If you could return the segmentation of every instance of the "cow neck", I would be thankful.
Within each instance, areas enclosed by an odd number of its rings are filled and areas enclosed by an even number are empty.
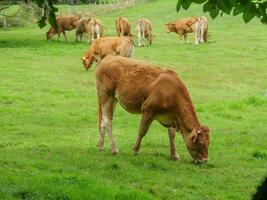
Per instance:
[[[179,112],[181,124],[181,130],[183,133],[190,134],[193,130],[194,129],[200,126],[200,124],[196,113],[191,100],[189,96],[188,98],[182,98],[183,100],[184,101],[179,104],[183,106],[179,108],[180,112]]]

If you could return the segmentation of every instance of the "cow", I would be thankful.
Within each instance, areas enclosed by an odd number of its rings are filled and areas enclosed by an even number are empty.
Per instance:
[[[84,33],[86,33],[88,36],[88,43],[93,42],[94,39],[102,37],[103,33],[103,26],[101,25],[101,21],[97,19],[93,19],[86,17],[82,17],[76,24],[76,41],[80,41],[78,39],[79,36],[81,42]]]
[[[176,32],[180,36],[180,40],[188,41],[187,40],[187,33],[195,32],[195,44],[197,44],[201,43],[205,41],[206,42],[207,41],[208,33],[208,23],[207,18],[203,16],[198,16],[200,17],[189,17],[191,18],[177,20],[176,22],[172,22],[165,24],[166,32],[168,33],[172,32]]]
[[[166,70],[162,69],[157,66],[133,59],[126,58],[119,56],[109,56],[105,57],[97,67],[95,72],[98,101],[98,119],[99,137],[98,148],[101,152],[104,147],[104,140],[105,132],[108,131],[111,153],[114,155],[119,152],[112,134],[112,119],[115,108],[116,102],[119,102],[122,107],[128,112],[142,115],[137,138],[133,150],[136,155],[139,152],[142,139],[146,134],[153,120],[157,121],[168,129],[169,140],[170,144],[170,158],[178,160],[179,156],[176,150],[175,139],[175,131],[180,131],[186,144],[188,150],[193,158],[195,163],[202,163],[208,161],[208,148],[210,141],[209,137],[210,131],[208,127],[200,124],[188,91],[186,87],[175,72],[171,70]]]
[[[84,68],[87,70],[90,68],[94,61],[98,63],[100,63],[103,58],[108,55],[118,55],[126,57],[133,57],[134,51],[134,42],[132,38],[128,37],[108,37],[104,38],[99,38],[95,40],[94,41],[86,54],[81,58],[83,63]]]
[[[94,39],[102,37],[103,33],[103,27],[100,20],[96,19],[92,20],[91,20],[88,25],[89,27],[90,32],[89,32],[91,36],[91,42],[95,41],[94,40]]]
[[[138,36],[138,41],[139,47],[142,46],[144,46],[144,40],[146,37],[146,39],[148,43],[148,45],[152,45],[153,36],[152,35],[152,24],[148,19],[144,18],[143,18],[139,20],[138,19],[136,26],[136,28]]]
[[[58,40],[62,31],[63,34],[66,42],[67,40],[67,39],[65,31],[70,31],[76,28],[76,25],[77,21],[82,17],[77,15],[75,15],[74,16],[70,16],[56,17],[56,19],[57,29],[53,28],[55,27],[50,27],[49,31],[47,32],[46,33],[47,40],[51,40],[55,34],[58,34]]]
[[[116,31],[117,31],[118,36],[125,36],[132,37],[133,35],[131,33],[131,26],[127,18],[123,17],[117,17],[115,20]]]
[[[88,34],[88,42],[89,42],[89,35],[88,33],[89,31],[88,25],[91,20],[91,18],[87,17],[82,17],[81,19],[76,22],[76,41],[79,42],[77,41],[82,41],[83,35],[84,33]],[[81,39],[78,39],[79,38]]]

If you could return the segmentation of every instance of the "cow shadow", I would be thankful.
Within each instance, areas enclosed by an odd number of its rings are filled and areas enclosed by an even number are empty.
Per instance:
[[[48,41],[45,39],[39,39],[33,40],[35,39],[30,40],[20,39],[10,39],[6,40],[0,39],[0,48],[17,48],[15,49],[22,48],[34,48],[34,49],[43,47],[48,46],[61,45],[72,46],[83,45],[87,44],[88,46],[88,42],[87,41],[77,42],[75,40],[71,40],[67,41],[54,39],[50,41]]]

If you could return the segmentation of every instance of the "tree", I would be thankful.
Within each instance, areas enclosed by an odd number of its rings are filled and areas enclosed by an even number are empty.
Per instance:
[[[49,23],[50,24],[55,27],[56,27],[55,19],[56,17],[55,13],[56,13],[58,9],[55,6],[54,8],[54,4],[58,1],[56,0],[0,0],[0,16],[8,17],[12,17],[10,16],[5,14],[4,11],[13,5],[17,5],[23,3],[33,2],[33,3],[37,4],[37,6],[43,9],[43,14],[39,20],[38,23],[39,27],[43,28],[46,24],[47,19]],[[12,16],[19,12],[20,8],[20,6],[15,14],[12,14]]]
[[[267,8],[267,0],[178,0],[177,6],[176,8],[178,13],[182,7],[184,9],[186,10],[190,7],[192,3],[201,4],[204,6],[202,7],[204,12],[208,12],[213,19],[220,15],[226,14],[235,16],[241,14],[242,14],[243,20],[247,23],[255,17],[259,18],[261,22],[267,24],[267,16],[266,12]]]

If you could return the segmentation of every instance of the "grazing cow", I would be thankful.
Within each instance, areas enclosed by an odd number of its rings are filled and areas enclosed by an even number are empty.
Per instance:
[[[127,18],[123,17],[117,17],[115,21],[116,29],[118,36],[125,36],[132,37],[131,30],[131,26]]]
[[[175,131],[180,131],[188,149],[193,158],[196,163],[201,163],[208,160],[209,128],[200,124],[187,89],[174,71],[168,70],[164,70],[156,66],[133,59],[126,58],[119,56],[106,56],[98,66],[95,72],[99,111],[98,109],[99,119],[99,141],[98,146],[99,150],[103,150],[105,131],[108,132],[112,155],[118,153],[118,150],[112,135],[112,118],[116,102],[119,102],[122,107],[127,111],[131,113],[137,113],[142,114],[137,140],[133,148],[134,153],[138,153],[142,139],[146,134],[153,120],[156,120],[168,129],[170,144],[170,155],[172,159],[179,159],[179,155],[176,151],[175,138]]]
[[[146,39],[148,43],[148,45],[152,45],[153,36],[152,35],[152,23],[147,19],[143,18],[139,20],[138,19],[136,26],[137,31],[138,35],[138,39],[139,47],[142,46],[144,46],[144,40],[146,37]]]
[[[94,41],[86,54],[82,57],[82,61],[85,69],[88,70],[91,66],[95,60],[98,64],[105,56],[110,55],[118,55],[126,57],[133,57],[134,51],[134,42],[131,38],[127,37],[108,37],[106,38],[99,38],[95,40]]]
[[[67,40],[67,39],[66,35],[65,30],[69,31],[75,29],[77,21],[82,17],[80,16],[66,16],[62,17],[57,17],[56,19],[57,27],[57,31],[54,27],[50,27],[49,31],[47,32],[46,33],[47,40],[51,40],[54,35],[57,34],[58,34],[58,38],[59,38],[62,31],[63,34],[66,42]]]
[[[89,42],[89,35],[88,33],[89,31],[88,25],[91,20],[91,18],[87,17],[82,17],[81,19],[77,21],[76,26],[76,41],[82,41],[83,35],[84,33],[88,34],[88,42]],[[79,38],[81,39],[78,39]]]
[[[166,29],[167,33],[174,32],[175,32],[180,35],[180,40],[188,41],[187,40],[187,33],[195,32],[195,43],[198,44],[201,42],[207,41],[208,31],[208,25],[207,18],[203,16],[199,16],[201,17],[192,17],[185,19],[177,20],[176,22],[172,23],[172,22],[165,24]]]

